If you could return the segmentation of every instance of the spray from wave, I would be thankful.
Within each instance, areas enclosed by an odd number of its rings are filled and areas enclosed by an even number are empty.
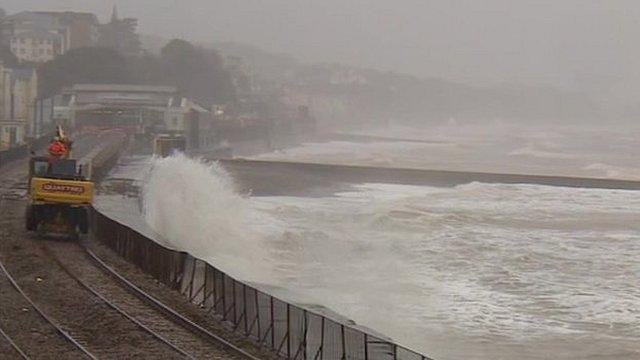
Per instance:
[[[175,247],[188,252],[243,280],[260,282],[271,279],[268,251],[260,236],[253,230],[252,221],[256,216],[250,208],[247,199],[236,192],[233,180],[229,174],[216,163],[208,163],[202,160],[191,159],[181,153],[167,158],[154,158],[145,184],[142,189],[142,207],[146,222]]]

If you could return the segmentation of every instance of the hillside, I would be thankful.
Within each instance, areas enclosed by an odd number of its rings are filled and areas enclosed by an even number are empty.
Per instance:
[[[574,122],[597,121],[600,113],[597,106],[586,94],[565,91],[552,87],[504,84],[487,87],[476,87],[436,78],[421,78],[404,74],[366,69],[340,64],[314,64],[302,63],[290,55],[272,53],[251,45],[228,42],[217,42],[200,46],[215,48],[228,59],[242,63],[241,68],[248,72],[259,89],[278,89],[290,102],[304,103],[328,122],[340,123],[345,121],[376,122],[398,121],[407,124],[447,120],[453,118],[460,121],[475,121],[496,120],[523,122]],[[155,48],[159,42],[155,39]]]

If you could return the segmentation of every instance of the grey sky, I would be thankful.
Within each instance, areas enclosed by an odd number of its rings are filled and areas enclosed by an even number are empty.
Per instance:
[[[203,41],[218,41],[233,40],[254,44],[269,50],[290,53],[303,60],[318,61],[334,61],[425,76],[441,77],[471,83],[517,82],[531,84],[551,84],[573,88],[625,90],[640,78],[640,1],[632,0],[604,1],[572,0],[223,0],[119,0],[119,14],[139,17],[141,31],[169,37],[180,37]],[[106,19],[115,1],[109,0],[3,0],[2,5],[10,12],[26,9],[70,9],[91,11]]]

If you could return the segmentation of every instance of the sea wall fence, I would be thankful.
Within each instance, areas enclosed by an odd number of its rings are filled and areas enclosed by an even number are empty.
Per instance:
[[[229,275],[212,265],[187,253],[168,248],[145,236],[131,228],[93,209],[91,219],[92,236],[172,290],[178,291],[192,303],[204,308],[209,314],[225,322],[236,332],[242,334],[286,359],[302,359],[325,360],[341,359],[384,360],[426,360],[431,358],[401,346],[388,339],[275,297]],[[123,136],[97,148],[83,159],[91,174],[91,179],[100,180],[117,161],[121,149],[125,148],[128,138]]]
[[[173,290],[178,291],[192,303],[204,308],[211,315],[229,324],[233,330],[272,350],[285,359],[331,360],[336,359],[425,360],[430,358],[396,344],[389,340],[274,297],[230,276],[212,265],[185,252],[177,251],[163,246],[132,229],[102,214],[94,209],[92,213],[92,233],[95,239],[106,245],[118,254]]]

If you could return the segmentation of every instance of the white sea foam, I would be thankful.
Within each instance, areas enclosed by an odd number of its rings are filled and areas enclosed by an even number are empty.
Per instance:
[[[428,143],[406,142],[378,142],[356,143],[344,141],[332,141],[325,143],[306,143],[301,146],[259,155],[253,158],[264,160],[276,160],[289,159],[304,162],[322,162],[326,163],[363,164],[373,166],[391,166],[397,163],[401,159],[409,160],[412,154],[423,152],[428,152],[432,149],[437,148],[451,148],[457,145],[450,143]],[[410,164],[410,161],[402,163]]]
[[[248,200],[235,191],[233,182],[225,170],[216,164],[189,158],[182,154],[166,158],[153,158],[147,181],[142,188],[143,213],[148,224],[175,246],[191,253],[197,257],[211,262],[231,274],[248,281],[273,281],[274,276],[269,273],[271,268],[267,249],[259,233],[255,233],[252,221],[255,217],[252,213]]]
[[[355,191],[328,198],[312,199],[274,197],[253,199],[254,206],[288,223],[289,227],[282,237],[271,238],[272,244],[279,244],[288,266],[278,270],[288,275],[293,290],[301,291],[361,323],[384,331],[402,342],[431,353],[439,347],[431,341],[443,333],[454,334],[461,345],[495,336],[512,344],[534,338],[558,339],[574,335],[598,341],[614,338],[633,343],[640,335],[640,292],[632,279],[640,277],[640,226],[632,220],[640,216],[640,193],[628,191],[572,189],[529,185],[492,185],[476,183],[449,189],[382,184],[363,184]]]

